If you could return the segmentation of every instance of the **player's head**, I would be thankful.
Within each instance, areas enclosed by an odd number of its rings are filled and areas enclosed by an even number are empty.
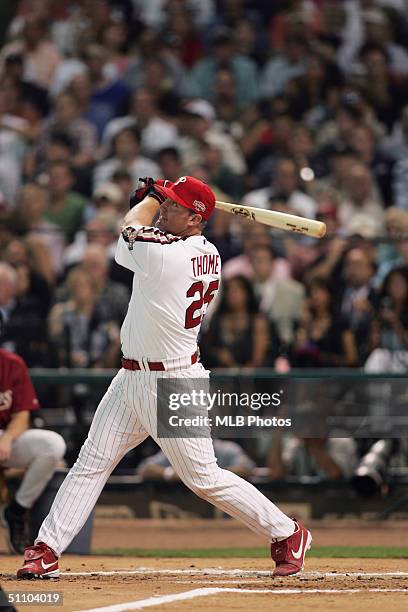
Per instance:
[[[191,176],[183,176],[173,183],[168,182],[165,187],[161,186],[154,186],[157,190],[164,194],[167,198],[160,208],[160,214],[156,224],[159,229],[176,235],[185,236],[201,233],[215,206],[215,198],[214,194],[207,184]]]

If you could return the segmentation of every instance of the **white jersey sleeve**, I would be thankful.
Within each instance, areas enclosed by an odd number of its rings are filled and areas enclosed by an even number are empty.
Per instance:
[[[183,238],[164,232],[154,227],[137,225],[133,225],[125,228],[119,238],[115,255],[115,259],[117,263],[129,269],[142,278],[150,278],[154,275],[160,275],[163,267],[163,263],[168,251],[168,247],[183,240]]]

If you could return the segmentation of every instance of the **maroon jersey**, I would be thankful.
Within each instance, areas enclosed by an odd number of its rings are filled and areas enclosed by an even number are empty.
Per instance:
[[[7,426],[14,414],[20,411],[32,411],[39,408],[39,403],[24,360],[20,357],[6,350],[0,349],[0,428]]]

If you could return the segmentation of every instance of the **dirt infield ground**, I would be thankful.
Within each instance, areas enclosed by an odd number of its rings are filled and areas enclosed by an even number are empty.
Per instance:
[[[90,556],[84,557],[65,555],[61,563],[62,575],[59,581],[17,582],[13,575],[21,560],[16,557],[0,554],[0,566],[3,587],[8,591],[62,591],[65,605],[54,609],[72,612],[106,607],[107,612],[148,608],[177,612],[227,610],[242,611],[250,609],[279,611],[287,608],[292,612],[311,610],[315,612],[337,611],[350,612],[364,607],[373,612],[388,610],[404,611],[408,609],[408,561],[403,559],[322,559],[310,558],[303,573],[293,578],[271,579],[271,564],[265,548],[265,559],[226,558],[149,558]],[[259,546],[261,541],[233,521],[148,521],[97,519],[93,541],[95,549],[112,547],[165,548]],[[315,545],[394,545],[403,546],[407,544],[407,525],[403,523],[387,523],[380,525],[359,524],[344,522],[313,525]],[[44,610],[43,606],[19,606],[33,612]],[[126,608],[116,605],[131,602]]]
[[[332,560],[311,559],[307,566],[307,570],[299,577],[276,579],[270,577],[271,566],[268,560],[240,559],[134,559],[95,557],[72,557],[66,556],[62,564],[63,573],[59,581],[18,582],[8,573],[18,565],[17,557],[0,558],[3,587],[8,591],[61,591],[64,596],[64,606],[53,609],[71,611],[79,611],[111,606],[118,603],[133,602],[133,606],[125,608],[137,610],[152,605],[151,598],[196,593],[195,598],[176,601],[170,597],[167,604],[159,599],[154,609],[195,611],[224,610],[244,611],[249,610],[282,610],[284,605],[294,612],[312,609],[316,612],[325,612],[329,610],[355,611],[364,607],[373,612],[386,610],[405,611],[408,605],[408,571],[401,576],[401,562],[397,560]],[[32,612],[40,611],[45,608],[34,606],[23,606]],[[113,572],[113,575],[104,575],[99,572]],[[212,594],[208,594],[208,589],[217,589]]]
[[[98,518],[95,522],[92,544],[93,550],[111,548],[127,548],[168,549],[230,547],[261,547],[265,545],[264,540],[233,519],[170,519],[166,520],[146,519],[124,519]],[[304,521],[313,534],[313,545],[318,546],[408,546],[408,521],[363,522],[358,520],[345,519],[333,521]]]

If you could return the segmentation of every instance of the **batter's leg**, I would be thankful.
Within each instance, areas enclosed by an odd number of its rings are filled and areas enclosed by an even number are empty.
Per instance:
[[[40,529],[36,542],[43,542],[53,549],[58,556],[65,550],[84,525],[96,502],[110,474],[128,450],[140,444],[148,435],[125,398],[126,384],[122,369],[112,382],[96,411],[88,436],[80,452],[77,460],[66,477],[57,494],[51,508]]]
[[[158,438],[157,433],[157,380],[159,376],[153,372],[135,375],[130,374],[130,385],[133,390],[133,395],[136,399],[134,405],[141,423],[161,448],[184,483],[198,495],[245,524],[251,529],[265,538],[270,542],[277,538],[285,539],[295,531],[295,523],[251,484],[230,471],[222,469],[218,466],[209,429],[207,438]],[[206,371],[198,363],[190,368],[166,376],[170,378],[184,379],[183,391],[190,389],[188,379],[192,379],[191,389],[195,388],[195,379],[206,377]]]
[[[211,503],[226,513],[242,522],[249,528],[271,542],[275,539],[284,539],[293,534],[295,527],[294,521],[286,515],[254,486],[242,478],[233,473],[218,466],[214,452],[212,440],[207,438],[156,438],[156,440],[171,463],[173,468],[188,487],[200,497]]]

